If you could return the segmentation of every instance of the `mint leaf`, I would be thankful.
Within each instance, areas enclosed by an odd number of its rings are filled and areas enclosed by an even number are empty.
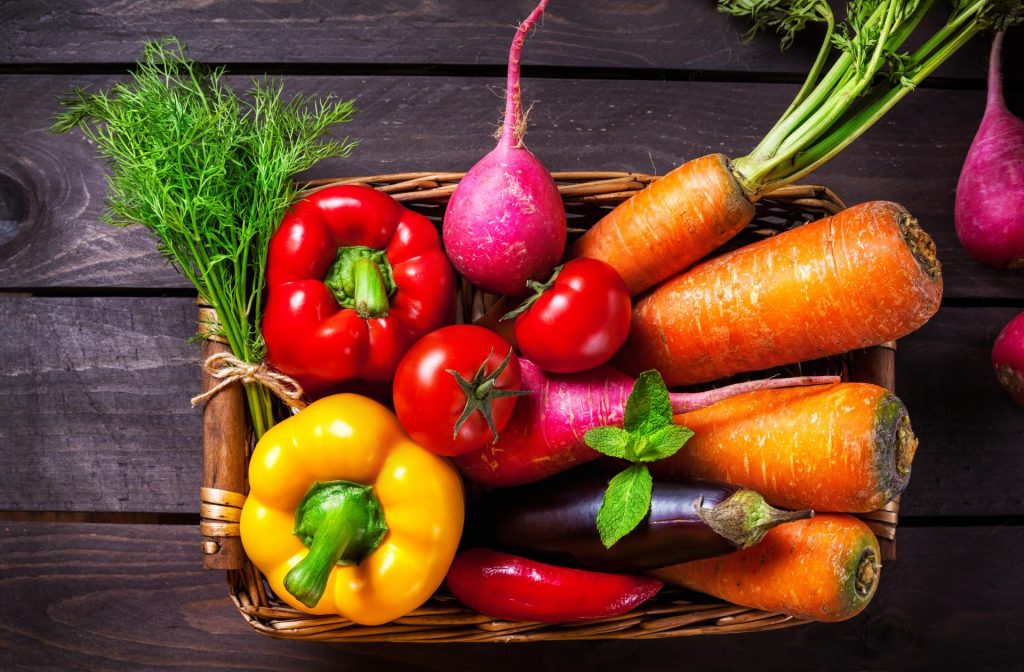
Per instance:
[[[594,428],[584,433],[584,441],[591,448],[606,455],[627,460],[634,463],[610,480],[597,515],[596,523],[603,545],[609,548],[635,528],[644,518],[650,509],[653,486],[653,479],[645,463],[669,457],[677,452],[694,433],[687,428],[673,424],[671,396],[659,372],[651,370],[641,373],[637,379],[625,405],[622,428],[611,426]]]
[[[648,513],[650,507],[653,484],[651,474],[645,465],[633,464],[610,480],[597,516],[597,527],[604,547],[609,548],[638,525]]]
[[[694,435],[693,431],[683,426],[677,425],[669,425],[657,429],[645,437],[643,441],[638,442],[638,447],[634,461],[641,462],[650,462],[670,457],[680,450],[683,445]]]
[[[661,374],[655,370],[649,370],[641,373],[636,380],[633,389],[626,402],[623,420],[623,426],[627,431],[647,433],[664,426],[671,424],[672,416],[672,409],[670,396]]]
[[[630,434],[624,429],[613,426],[605,426],[591,429],[584,434],[584,441],[591,448],[611,457],[628,459],[627,454],[630,442]]]

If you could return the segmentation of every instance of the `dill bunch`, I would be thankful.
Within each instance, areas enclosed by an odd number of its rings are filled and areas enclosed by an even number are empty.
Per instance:
[[[260,332],[266,259],[269,241],[298,190],[291,177],[329,156],[347,156],[356,143],[326,137],[331,128],[350,119],[354,111],[353,101],[315,101],[310,97],[284,98],[281,82],[257,79],[242,97],[226,83],[224,68],[210,69],[186,57],[184,45],[172,37],[145,44],[143,55],[128,80],[96,93],[78,89],[59,101],[64,110],[54,118],[51,131],[62,134],[76,128],[95,143],[109,170],[107,208],[102,220],[114,226],[142,225],[156,237],[159,251],[179,270],[218,313],[223,334],[237,358],[250,362],[261,362],[265,349]],[[257,439],[273,424],[270,394],[260,385],[246,385],[247,399]]]

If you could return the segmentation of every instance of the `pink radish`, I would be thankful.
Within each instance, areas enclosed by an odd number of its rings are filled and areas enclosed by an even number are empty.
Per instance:
[[[992,363],[999,381],[1002,386],[1013,400],[1019,405],[1024,407],[1024,312],[1022,312],[1003,329],[995,341],[992,351]]]
[[[522,109],[520,83],[520,54],[528,32],[545,9],[548,0],[542,0],[518,29],[510,50],[504,122],[497,146],[470,169],[452,195],[443,221],[443,240],[449,257],[458,272],[476,286],[486,291],[517,296],[527,292],[527,280],[545,280],[563,257],[566,239],[566,214],[556,185],[547,168],[523,145],[525,121]]]
[[[599,457],[599,453],[584,444],[583,435],[592,428],[621,423],[626,403],[634,383],[632,377],[605,365],[582,373],[562,375],[548,374],[527,359],[519,358],[523,389],[532,393],[518,399],[512,416],[496,444],[453,458],[463,475],[477,482],[502,487],[537,481]],[[744,382],[704,392],[670,394],[674,413],[689,412],[750,390],[834,383],[840,380],[835,376],[805,376]]]
[[[1004,32],[999,32],[993,41],[990,58],[986,109],[980,126],[970,148],[957,185],[955,208],[955,225],[961,244],[974,259],[996,268],[1024,268],[1024,151],[1024,120],[1013,115],[1006,107],[1002,92],[1000,55]]]

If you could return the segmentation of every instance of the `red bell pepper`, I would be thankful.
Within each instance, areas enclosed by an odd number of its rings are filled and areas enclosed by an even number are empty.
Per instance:
[[[387,381],[393,377],[398,361],[415,340],[449,321],[455,292],[455,276],[442,248],[436,227],[425,217],[406,209],[385,193],[365,186],[333,186],[311,194],[294,205],[269,243],[266,278],[267,294],[262,330],[267,349],[266,360],[279,371],[296,379],[312,397],[320,396],[348,380]]]
[[[557,623],[615,616],[627,613],[656,594],[663,586],[663,581],[651,577],[623,575],[560,567],[493,550],[474,548],[457,554],[446,578],[446,584],[454,596],[465,605],[491,618]]]

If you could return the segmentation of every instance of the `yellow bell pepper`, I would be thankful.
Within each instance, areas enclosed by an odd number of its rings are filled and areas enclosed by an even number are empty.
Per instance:
[[[241,539],[247,555],[266,577],[275,593],[293,607],[312,614],[338,614],[363,625],[378,625],[402,616],[424,603],[441,584],[456,552],[464,521],[464,501],[461,479],[448,462],[409,440],[394,415],[375,401],[355,394],[340,394],[324,398],[270,429],[257,444],[249,465],[250,491],[241,515]]]

